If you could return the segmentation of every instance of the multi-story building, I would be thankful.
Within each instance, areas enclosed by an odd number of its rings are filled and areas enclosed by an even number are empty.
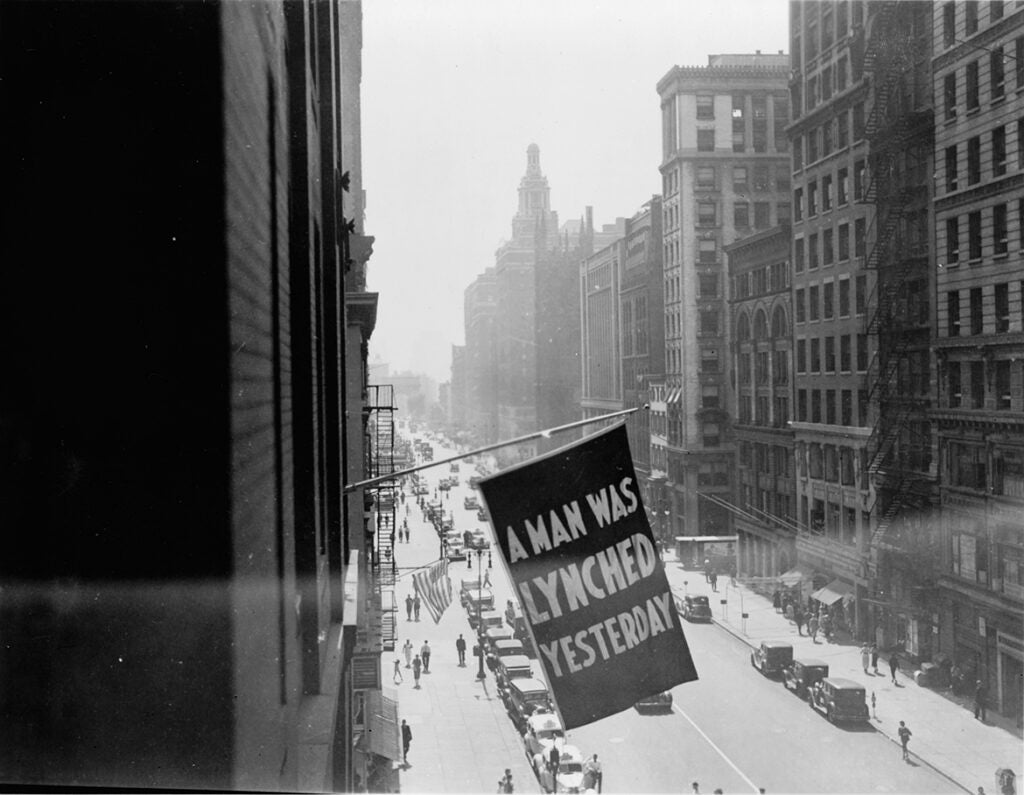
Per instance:
[[[732,502],[735,528],[738,539],[738,574],[746,579],[775,578],[789,571],[796,562],[795,466],[792,421],[792,356],[793,338],[790,259],[791,231],[788,222],[773,229],[753,234],[725,247],[728,258],[731,339],[730,382],[735,384],[732,423],[737,455],[737,482]],[[702,411],[725,423],[726,406],[705,406]],[[702,483],[702,488],[729,482],[725,473],[718,473],[719,482]]]
[[[666,361],[664,388],[652,402],[652,413],[659,415],[664,401],[666,448],[654,442],[657,455],[665,454],[673,535],[726,534],[731,527],[731,515],[725,504],[700,497],[701,491],[727,501],[730,497],[733,454],[728,425],[712,412],[727,403],[729,387],[726,355],[728,343],[724,246],[751,230],[765,230],[789,219],[789,160],[785,128],[789,121],[788,56],[781,54],[710,55],[707,67],[675,67],[658,82],[662,113],[663,248]]]
[[[937,295],[935,341],[939,389],[931,417],[937,428],[944,564],[939,584],[941,616],[937,627],[939,648],[973,679],[986,681],[992,708],[1020,719],[1024,670],[1024,539],[1020,530],[1024,503],[1024,231],[1024,127],[1019,104],[1024,93],[1024,10],[1020,3],[948,2],[934,5],[934,95],[938,104],[934,156],[936,175],[934,207]]]
[[[498,441],[497,405],[498,401],[498,364],[496,356],[496,283],[493,266],[479,275],[464,291],[464,334],[466,346],[466,411],[465,428],[474,444],[480,446]]]
[[[2,301],[4,384],[0,401],[0,522],[11,540],[2,557],[4,643],[0,649],[0,766],[6,786],[272,791],[340,791],[395,786],[380,755],[401,758],[392,705],[380,692],[380,592],[375,581],[371,493],[343,486],[367,477],[368,390],[364,343],[373,330],[377,297],[363,280],[371,240],[363,234],[359,150],[360,3],[303,1],[285,4],[202,3],[4,4],[0,10],[5,35],[2,260],[8,265]]]
[[[466,366],[467,346],[452,345],[451,352],[451,378],[449,385],[446,420],[450,432],[454,438],[465,442],[469,441],[468,434],[465,430],[466,424]]]

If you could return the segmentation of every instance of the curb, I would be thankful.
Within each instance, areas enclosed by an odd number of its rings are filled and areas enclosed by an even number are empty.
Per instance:
[[[955,778],[950,774],[916,753],[911,752],[912,756],[941,776],[970,795],[976,792]],[[717,626],[743,642],[752,650],[758,647],[730,624],[724,623],[712,614],[711,621]],[[897,746],[901,745],[899,739],[874,725],[874,730]],[[679,597],[676,588],[672,587],[673,597]]]

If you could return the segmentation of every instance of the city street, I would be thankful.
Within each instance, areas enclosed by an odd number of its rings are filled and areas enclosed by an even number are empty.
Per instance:
[[[676,687],[672,711],[641,714],[632,709],[570,732],[568,740],[586,756],[597,753],[604,767],[604,792],[689,792],[692,781],[698,782],[701,792],[757,792],[760,787],[769,792],[960,792],[954,784],[919,762],[902,762],[899,748],[868,725],[845,727],[831,724],[776,681],[764,678],[750,666],[748,646],[715,624],[683,624],[700,676],[699,681]],[[526,790],[527,763],[522,744],[493,689],[489,673],[484,688],[475,682],[476,660],[469,655],[460,688],[476,688],[487,709],[486,720],[498,727],[507,762],[495,755],[481,759],[477,749],[460,747],[467,731],[442,740],[446,747],[438,760],[410,757],[414,767],[403,775],[403,789],[418,791],[471,791],[491,788],[503,768],[515,765],[519,791]],[[426,638],[435,649],[431,669],[453,665],[455,639],[461,631],[472,649],[472,633],[457,598],[436,628],[424,611],[411,636],[417,650]],[[397,547],[401,569],[435,561],[441,548],[432,526],[425,524],[414,501],[409,516],[413,542]],[[457,530],[481,528],[474,511],[463,509],[463,498],[475,492],[465,483],[475,472],[473,464],[460,464],[460,483],[444,501],[446,516],[453,515]],[[495,548],[490,573],[497,608],[501,608],[513,591]],[[452,562],[449,571],[456,592],[462,579],[478,576],[475,554],[470,562]],[[428,763],[436,775],[445,775],[443,790],[433,789],[417,778]],[[425,696],[401,686],[403,717]],[[424,471],[432,492],[438,480],[450,474],[448,464]],[[472,759],[472,766],[484,765],[486,772],[475,776],[462,765],[447,764],[447,758]],[[397,593],[401,608],[400,634],[404,626],[404,599],[410,580],[405,578]],[[435,458],[444,459],[456,451],[435,443]],[[430,689],[433,674],[424,677],[424,687]],[[538,785],[530,778],[528,792]],[[422,718],[414,713],[409,723]],[[486,552],[481,558],[486,572]]]

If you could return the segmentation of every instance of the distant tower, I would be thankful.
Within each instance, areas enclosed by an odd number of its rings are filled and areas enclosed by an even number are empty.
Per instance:
[[[527,147],[527,168],[518,188],[519,200],[517,212],[513,220],[513,245],[532,248],[538,220],[543,218],[548,235],[557,236],[557,216],[553,219],[547,217],[550,213],[550,189],[546,177],[541,173],[539,145],[532,143]]]

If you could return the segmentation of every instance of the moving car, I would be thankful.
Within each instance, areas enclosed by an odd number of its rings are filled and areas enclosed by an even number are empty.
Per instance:
[[[583,761],[582,754],[576,746],[566,745],[560,748],[560,756],[557,770],[553,772],[543,763],[538,764],[539,756],[535,758],[535,768],[541,788],[544,792],[553,793],[578,793],[583,791]]]
[[[682,616],[689,621],[704,621],[709,622],[713,619],[708,597],[700,595],[688,595],[683,598],[682,609]]]
[[[652,694],[641,699],[633,706],[638,712],[642,712],[646,710],[657,711],[670,710],[673,703],[673,698],[671,692],[663,691],[663,692]]]
[[[565,741],[565,733],[561,722],[557,714],[547,713],[541,713],[530,716],[526,721],[526,728],[524,732],[524,742],[527,754],[531,759],[538,754],[547,755],[553,745],[563,746]]]
[[[457,543],[449,544],[447,548],[447,559],[450,561],[461,561],[466,559],[466,553],[463,547]]]
[[[793,661],[793,647],[789,643],[773,641],[762,641],[759,647],[751,653],[751,665],[758,669],[765,676],[779,675]]]
[[[488,549],[490,546],[490,541],[487,537],[487,534],[481,529],[478,528],[472,531],[471,536],[470,548],[475,549]]]
[[[811,688],[809,702],[812,708],[824,714],[830,722],[852,721],[865,722],[869,721],[869,714],[864,686],[853,681],[837,677],[826,677]]]
[[[829,665],[820,660],[814,659],[795,660],[783,670],[783,683],[786,688],[792,691],[802,698],[807,698],[811,688],[818,682],[829,675]]]

